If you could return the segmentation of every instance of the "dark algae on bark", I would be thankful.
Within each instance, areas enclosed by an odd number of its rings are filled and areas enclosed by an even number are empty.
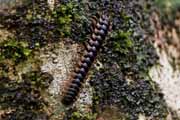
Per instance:
[[[87,42],[86,36],[91,34],[89,18],[97,13],[102,12],[108,13],[112,21],[112,30],[100,49],[100,53],[97,57],[98,61],[103,65],[101,68],[97,69],[98,64],[89,70],[94,72],[89,81],[93,90],[93,96],[92,114],[82,114],[78,112],[75,107],[66,112],[64,119],[71,120],[94,120],[98,118],[102,118],[108,107],[109,106],[115,106],[117,111],[121,116],[117,119],[133,120],[137,120],[140,114],[154,120],[166,119],[167,113],[167,107],[163,99],[163,96],[155,83],[151,81],[151,79],[148,74],[148,70],[156,63],[158,58],[152,45],[149,41],[146,35],[152,32],[148,19],[149,17],[147,12],[150,8],[152,1],[148,0],[90,0],[84,1],[62,0],[58,0],[53,13],[49,8],[46,0],[33,0],[22,6],[18,6],[14,8],[16,12],[9,12],[0,16],[0,27],[13,33],[15,35],[5,40],[0,40],[0,109],[7,111],[1,116],[5,120],[52,120],[45,108],[50,104],[45,100],[46,90],[53,79],[53,76],[48,73],[42,72],[39,68],[40,64],[36,61],[35,64],[38,66],[36,70],[25,71],[18,75],[17,66],[26,62],[30,59],[34,59],[33,56],[41,48],[49,44],[58,42],[63,39],[58,38],[72,38],[76,43],[83,42]]]
[[[7,77],[0,77],[0,97],[1,109],[8,110],[10,110],[9,111],[1,116],[1,119],[6,120],[41,120],[39,119],[47,120],[49,117],[47,113],[43,110],[45,106],[49,105],[48,104],[44,99],[42,96],[43,93],[53,79],[52,76],[47,73],[42,73],[38,71],[34,71],[24,74],[22,74],[22,80],[20,81],[12,80]]]
[[[151,5],[149,1],[144,1],[144,7],[140,1],[132,1],[128,0],[124,1],[114,1],[103,0],[98,2],[90,1],[91,11],[107,11],[111,14],[113,22],[112,30],[111,35],[106,41],[98,58],[104,67],[99,70],[94,69],[94,75],[90,82],[94,90],[93,99],[95,112],[99,112],[101,118],[101,113],[105,110],[106,106],[111,106],[113,105],[118,107],[118,111],[123,115],[119,119],[137,120],[140,114],[144,115],[152,119],[165,119],[167,115],[167,108],[163,96],[158,87],[151,79],[148,74],[148,71],[153,64],[155,64],[158,58],[156,54],[155,50],[152,45],[148,40],[146,36],[146,32],[152,32],[148,29],[150,25],[148,22],[148,15],[145,14],[145,5],[147,8]]]

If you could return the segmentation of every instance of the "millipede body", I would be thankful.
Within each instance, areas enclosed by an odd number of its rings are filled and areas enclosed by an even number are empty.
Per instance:
[[[74,72],[72,77],[70,81],[66,81],[68,82],[67,88],[63,91],[63,95],[61,101],[63,104],[67,106],[72,104],[75,102],[79,92],[81,88],[83,83],[85,82],[85,78],[97,54],[102,44],[102,43],[106,36],[110,27],[110,25],[109,18],[105,15],[100,15],[96,17],[93,17],[92,27],[92,31],[91,36],[88,41],[87,48],[84,55],[79,63],[78,67],[77,68]]]

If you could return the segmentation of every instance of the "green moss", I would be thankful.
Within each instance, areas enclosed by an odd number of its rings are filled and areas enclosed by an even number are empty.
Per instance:
[[[96,118],[96,114],[89,113],[83,114],[85,113],[81,113],[76,111],[77,112],[73,112],[71,116],[72,117],[68,119],[71,120],[95,120]]]
[[[40,48],[38,47],[47,44],[45,43],[52,41],[57,41],[55,40],[59,39],[59,35],[55,29],[56,23],[54,23],[54,19],[52,13],[49,9],[46,1],[29,1],[31,2],[27,2],[27,5],[21,6],[15,9],[13,14],[3,15],[2,15],[0,20],[2,25],[2,28],[7,29],[10,31],[13,31],[15,38],[16,39],[18,39],[18,41],[25,41],[27,42],[29,47],[32,48]]]
[[[25,119],[29,120],[32,119],[44,119],[49,117],[45,111],[45,110],[48,105],[48,103],[44,100],[43,95],[46,94],[45,90],[47,89],[49,85],[52,80],[53,79],[51,75],[47,73],[42,73],[39,69],[38,64],[39,66],[39,61],[35,58],[34,54],[33,54],[35,50],[30,49],[27,42],[23,41],[19,41],[14,38],[12,38],[0,43],[0,104],[0,110],[3,111],[8,111],[8,110],[12,111],[4,115],[4,119],[24,120]],[[37,67],[35,72],[33,64],[37,64]],[[26,66],[29,65],[28,67]]]
[[[113,44],[113,49],[115,52],[119,52],[123,54],[127,54],[129,51],[129,49],[133,47],[133,40],[132,42],[130,35],[131,37],[131,32],[126,32],[119,30],[120,31],[115,31],[113,35],[112,33],[113,39],[114,37]]]
[[[72,21],[76,21],[76,20],[80,19],[80,15],[78,15],[79,12],[77,10],[77,4],[74,2],[70,2],[66,4],[62,4],[58,7],[56,9],[53,13],[53,17],[55,18],[57,23],[58,23],[58,30],[61,36],[61,37],[70,36],[71,34],[71,27]]]
[[[12,39],[10,40],[6,42],[6,41],[0,44],[0,61],[7,59],[10,59],[16,63],[22,62],[22,61],[27,59],[28,55],[29,57],[30,55],[32,51],[32,49],[31,51],[28,47],[28,44],[25,42],[19,42],[16,40]]]
[[[14,14],[9,14],[5,16],[1,16],[0,20],[3,27],[3,28],[7,29],[12,30],[15,35],[16,39],[20,41],[27,41],[30,48],[38,48],[43,46],[47,44],[48,43],[56,42],[62,39],[59,38],[69,37],[73,39],[73,40],[77,40],[79,41],[83,39],[84,41],[86,30],[84,26],[85,25],[87,26],[84,20],[85,19],[84,14],[83,16],[84,12],[79,6],[79,2],[69,0],[71,1],[65,2],[59,2],[62,4],[59,4],[55,5],[55,7],[54,11],[51,11],[48,6],[47,1],[32,1],[28,3],[28,5],[21,7],[16,8]],[[82,38],[78,36],[83,36],[83,38]],[[40,44],[37,47],[36,44]]]
[[[124,22],[123,24],[127,24],[131,18],[130,16],[126,14],[126,12],[122,10],[120,13],[120,15]]]

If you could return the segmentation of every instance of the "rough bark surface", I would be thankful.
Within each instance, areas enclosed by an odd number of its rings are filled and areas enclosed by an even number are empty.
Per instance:
[[[180,98],[179,88],[180,84],[180,69],[179,65],[180,61],[180,35],[180,21],[179,4],[178,0],[171,1],[169,0],[152,0],[80,0],[34,0],[30,1],[22,0],[0,0],[0,31],[0,119],[5,120],[167,120],[179,120]],[[87,39],[91,33],[90,27],[91,25],[91,16],[104,12],[108,14],[112,23],[112,29],[104,43],[91,69],[88,74],[84,87],[81,91],[77,101],[70,107],[63,106],[60,102],[62,89],[67,86],[63,82],[68,80],[72,72],[76,66],[84,50],[83,43],[87,43]]]

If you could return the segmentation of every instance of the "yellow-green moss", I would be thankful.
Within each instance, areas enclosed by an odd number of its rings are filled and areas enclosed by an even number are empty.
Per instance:
[[[33,51],[27,48],[28,46],[29,45],[25,42],[19,42],[16,40],[12,39],[8,41],[4,41],[6,42],[0,44],[0,61],[5,59],[9,59],[13,60],[13,61],[18,63],[19,62],[27,59],[27,58],[31,53]]]
[[[98,114],[86,113],[86,114],[78,112],[78,111],[74,112],[73,112],[70,118],[67,119],[72,120],[95,120],[97,115]]]
[[[114,36],[113,49],[115,52],[119,52],[123,54],[127,54],[129,51],[129,49],[133,47],[133,41],[132,41],[130,36],[131,34],[131,32],[125,32],[120,30],[118,31],[114,31],[116,32],[112,33],[112,36]]]
[[[53,13],[53,16],[56,20],[58,24],[58,30],[60,33],[61,37],[68,36],[72,35],[71,34],[71,27],[72,21],[76,21],[76,20],[80,19],[80,15],[77,13],[79,13],[77,9],[77,4],[74,2],[70,2],[66,4],[62,4],[57,7]]]

